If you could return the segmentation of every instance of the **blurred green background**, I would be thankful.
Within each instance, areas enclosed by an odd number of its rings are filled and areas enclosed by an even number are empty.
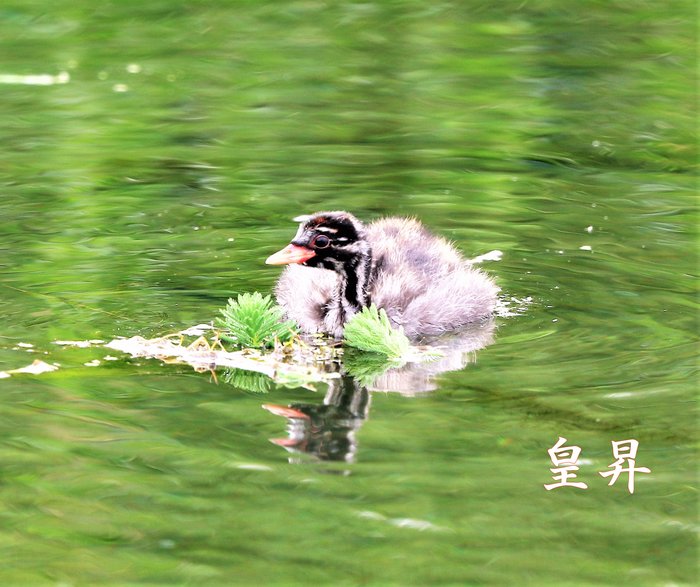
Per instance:
[[[689,586],[697,583],[697,396],[696,5],[690,2],[536,0],[515,2],[386,0],[360,2],[207,0],[78,1],[5,0],[0,7],[0,312],[0,370],[15,369],[39,358],[62,367],[43,376],[19,375],[0,380],[0,581],[4,585],[375,585]],[[63,348],[54,341],[162,334],[212,319],[233,293],[271,289],[279,272],[262,261],[289,241],[295,229],[291,217],[323,209],[347,209],[366,221],[385,215],[414,215],[471,256],[500,248],[504,260],[488,265],[507,298],[534,298],[523,316],[499,319],[495,343],[479,352],[474,364],[439,377],[435,392],[413,396],[358,391],[369,405],[351,433],[354,463],[313,459],[312,450],[289,454],[267,439],[285,437],[284,421],[261,409],[261,403],[322,405],[333,390],[272,388],[264,394],[158,361],[104,360],[105,348]],[[552,481],[547,451],[562,436],[583,449],[579,477],[590,489],[543,490]],[[611,440],[639,439],[638,465],[652,468],[629,496],[624,478],[611,488],[599,474],[612,462]]]

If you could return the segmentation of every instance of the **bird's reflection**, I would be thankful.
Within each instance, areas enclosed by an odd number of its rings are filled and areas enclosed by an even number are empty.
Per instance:
[[[274,414],[287,418],[287,438],[270,439],[272,442],[299,456],[305,453],[323,461],[353,462],[357,448],[356,432],[364,422],[369,412],[370,396],[368,389],[360,386],[350,376],[332,381],[325,396],[322,404],[293,404],[287,407],[268,404],[262,406]]]
[[[476,351],[494,342],[495,322],[491,320],[473,325],[459,333],[434,339],[420,341],[423,346],[441,351],[441,356],[431,361],[420,363],[408,363],[401,366],[388,368],[385,359],[378,360],[369,353],[346,353],[341,369],[342,377],[331,382],[322,404],[298,403],[285,406],[266,404],[262,406],[272,413],[287,418],[287,438],[270,439],[274,443],[291,452],[290,462],[298,462],[310,458],[321,461],[354,462],[357,451],[357,432],[368,416],[372,391],[396,392],[409,397],[435,390],[437,386],[435,379],[441,373],[459,370],[476,360]]]

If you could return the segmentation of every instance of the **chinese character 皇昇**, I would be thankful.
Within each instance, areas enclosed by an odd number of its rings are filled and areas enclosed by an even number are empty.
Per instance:
[[[650,473],[650,469],[646,467],[635,467],[635,459],[639,443],[637,440],[632,439],[620,441],[612,441],[613,453],[616,461],[607,467],[614,469],[610,471],[600,472],[598,473],[604,477],[612,476],[608,485],[611,486],[617,481],[621,473],[625,472],[629,473],[628,488],[630,494],[634,493],[634,476],[635,472],[646,473]],[[627,467],[623,467],[626,463]]]
[[[563,446],[568,440],[560,436],[557,442],[548,452],[551,460],[556,467],[549,469],[555,474],[553,478],[558,483],[546,484],[544,486],[548,491],[558,487],[569,486],[586,489],[587,485],[582,482],[571,482],[568,480],[576,478],[575,472],[579,469],[577,462],[582,449],[577,446]]]

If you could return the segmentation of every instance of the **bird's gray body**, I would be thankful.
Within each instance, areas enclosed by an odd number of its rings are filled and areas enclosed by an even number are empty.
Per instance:
[[[287,316],[297,322],[304,332],[324,332],[341,338],[344,325],[360,308],[371,303],[385,310],[393,326],[401,326],[409,337],[431,336],[455,330],[491,315],[497,298],[498,288],[485,273],[471,266],[453,246],[444,239],[431,234],[417,220],[400,218],[385,218],[364,226],[348,213],[318,213],[323,214],[345,214],[357,223],[361,243],[367,245],[348,279],[348,270],[334,270],[293,264],[287,267],[279,279],[276,289],[277,299]]]

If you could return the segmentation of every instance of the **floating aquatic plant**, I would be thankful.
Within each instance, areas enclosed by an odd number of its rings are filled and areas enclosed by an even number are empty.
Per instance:
[[[140,357],[156,358],[167,363],[187,363],[198,371],[230,370],[224,372],[223,380],[239,388],[258,393],[270,391],[273,385],[314,389],[314,382],[325,382],[340,376],[337,363],[342,362],[343,350],[325,336],[303,339],[297,335],[299,328],[292,322],[283,320],[283,310],[272,302],[271,297],[256,293],[238,295],[236,299],[229,299],[216,325],[202,324],[155,339],[147,339],[137,336],[126,339],[115,339],[104,346]],[[363,385],[368,385],[385,371],[403,366],[407,362],[421,362],[436,357],[440,354],[412,346],[401,328],[393,328],[385,311],[372,306],[364,309],[345,326],[345,347],[353,347],[347,355],[346,372],[357,378]],[[233,343],[239,350],[230,351],[221,345],[221,340]]]
[[[316,360],[318,355],[311,350],[304,352],[305,345],[300,344],[295,338],[285,345],[275,345],[274,349],[259,350],[250,348],[234,351],[228,351],[222,348],[219,339],[222,332],[210,325],[200,325],[162,337],[148,339],[138,336],[116,339],[104,345],[105,347],[127,353],[134,357],[143,357],[157,359],[166,363],[187,363],[199,372],[233,369],[241,372],[233,375],[224,374],[223,380],[232,384],[250,391],[263,392],[267,378],[276,384],[294,387],[303,387],[314,389],[314,383],[339,377],[339,373],[329,372]],[[290,346],[299,347],[291,358],[285,350]],[[243,378],[242,373],[250,373],[250,379]],[[188,341],[197,335],[193,342]],[[260,378],[254,377],[258,373]]]
[[[230,298],[226,307],[220,311],[223,317],[217,319],[217,325],[225,329],[221,334],[222,339],[232,343],[239,348],[269,348],[274,346],[275,341],[285,342],[292,338],[297,332],[297,326],[292,321],[283,321],[283,312],[281,308],[273,303],[270,296],[263,296],[258,291],[251,294],[246,293],[238,295],[236,300]]]
[[[362,350],[382,354],[392,360],[399,360],[413,354],[413,348],[410,343],[402,328],[394,329],[390,323],[385,310],[378,310],[375,305],[366,307],[346,324],[344,332],[344,341],[346,345]]]

